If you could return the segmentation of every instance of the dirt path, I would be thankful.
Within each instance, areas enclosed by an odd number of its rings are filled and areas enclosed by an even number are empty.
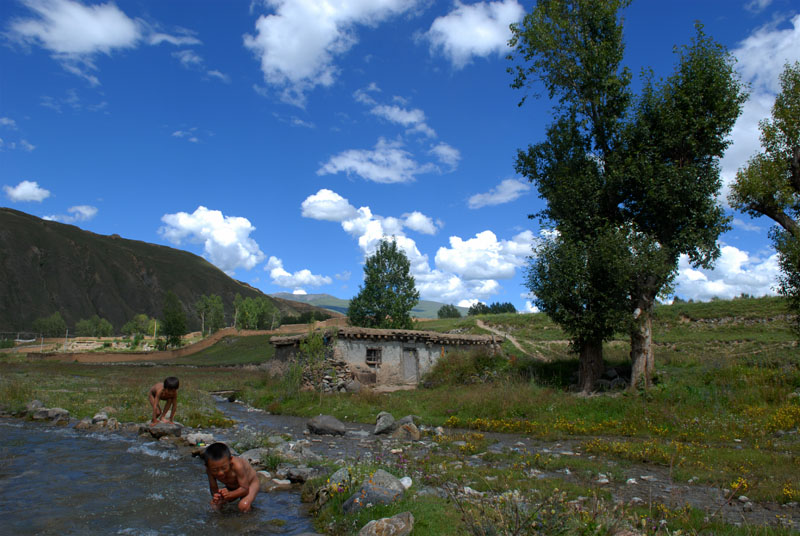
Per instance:
[[[528,356],[533,357],[544,362],[548,362],[550,360],[540,354],[533,354],[525,350],[513,336],[507,333],[487,325],[478,318],[476,321],[477,326],[481,328],[503,337],[510,341],[519,351]]]

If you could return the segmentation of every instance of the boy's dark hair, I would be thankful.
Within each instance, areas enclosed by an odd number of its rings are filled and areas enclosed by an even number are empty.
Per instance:
[[[167,389],[174,390],[179,388],[179,381],[177,377],[171,376],[165,379],[163,383],[164,388]]]
[[[220,442],[216,442],[207,447],[203,454],[203,459],[206,464],[210,461],[217,461],[229,458],[231,455],[230,451],[226,444]]]

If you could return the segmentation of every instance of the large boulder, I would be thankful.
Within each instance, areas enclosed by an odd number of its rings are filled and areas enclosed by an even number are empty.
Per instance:
[[[269,455],[270,451],[266,448],[256,448],[245,451],[239,456],[247,461],[252,465],[261,465],[262,458],[264,458]]]
[[[209,445],[214,442],[214,436],[209,433],[204,433],[196,432],[188,434],[185,438],[189,445],[198,446]]]
[[[369,483],[365,483],[352,495],[348,498],[342,506],[344,513],[348,513],[356,512],[366,507],[381,504],[385,505],[391,503],[400,497],[402,493],[397,491],[385,488]]]
[[[309,431],[314,434],[321,435],[345,435],[346,432],[345,425],[340,421],[334,417],[329,415],[319,415],[311,419],[307,424]]]
[[[373,433],[376,435],[387,433],[389,433],[394,430],[395,424],[395,419],[390,413],[381,411],[378,415],[376,421],[376,425],[375,429]]]
[[[392,438],[403,440],[407,440],[418,441],[421,436],[419,431],[415,424],[411,423],[405,423],[397,428],[391,435]]]
[[[180,437],[182,432],[182,426],[175,423],[172,424],[168,423],[158,423],[153,425],[145,424],[141,424],[139,427],[139,434],[150,434],[153,438],[160,439],[161,437],[168,436]]]
[[[414,518],[411,512],[404,512],[389,518],[384,518],[377,520],[372,520],[359,531],[358,536],[407,536],[412,533],[414,525]]]
[[[372,475],[368,482],[374,485],[402,493],[404,492],[406,488],[398,478],[384,470],[378,469]]]

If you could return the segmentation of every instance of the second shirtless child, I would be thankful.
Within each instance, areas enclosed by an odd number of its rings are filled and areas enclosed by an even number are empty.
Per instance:
[[[250,510],[253,501],[260,488],[258,476],[248,461],[240,457],[231,456],[229,448],[223,443],[216,442],[208,446],[203,455],[212,498],[211,503],[212,507],[219,508],[222,504],[239,499],[238,509],[242,512],[246,512]],[[225,487],[220,489],[216,481],[222,482]]]
[[[156,383],[151,388],[148,395],[149,401],[152,407],[153,416],[152,414],[151,426],[158,423],[160,421],[166,423],[172,423],[176,409],[177,399],[177,391],[179,387],[179,380],[175,377],[171,376],[166,378],[163,382]],[[164,403],[163,409],[158,406],[163,399]],[[167,411],[171,409],[169,417],[167,417]]]

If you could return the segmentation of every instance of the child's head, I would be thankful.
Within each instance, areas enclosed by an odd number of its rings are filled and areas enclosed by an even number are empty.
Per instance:
[[[164,379],[163,383],[164,389],[173,391],[179,389],[179,381],[177,377],[171,376]]]
[[[224,476],[230,468],[231,454],[229,448],[224,443],[216,442],[207,447],[203,455],[205,464],[208,470],[213,476],[218,477]]]

